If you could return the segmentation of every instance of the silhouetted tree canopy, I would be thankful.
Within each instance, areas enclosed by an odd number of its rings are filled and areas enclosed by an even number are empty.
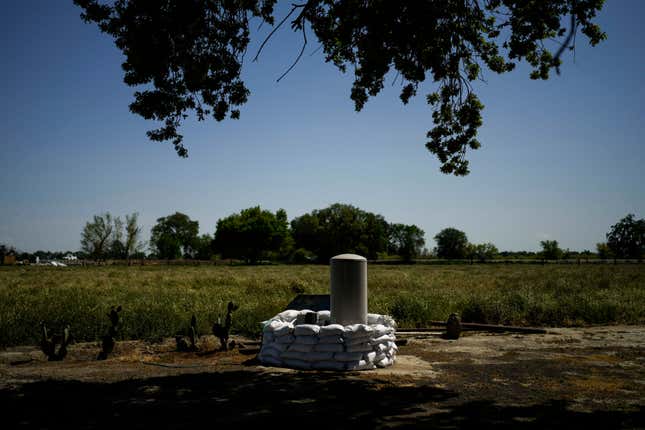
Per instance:
[[[136,212],[130,215],[126,215],[124,248],[125,256],[129,262],[131,257],[142,252],[144,245],[140,240],[141,228],[138,224],[138,218],[139,214]]]
[[[542,253],[541,251],[542,258],[549,260],[555,260],[563,258],[563,250],[559,246],[558,241],[554,240],[547,240],[539,242],[542,248]]]
[[[210,260],[215,254],[214,240],[212,236],[208,234],[202,234],[196,239],[195,246],[195,258],[199,260]]]
[[[482,243],[480,244],[469,244],[468,250],[469,258],[479,260],[477,261],[484,262],[487,260],[492,260],[499,252],[497,248],[494,244],[490,243]]]
[[[152,229],[150,243],[158,258],[169,259],[175,259],[183,256],[190,257],[194,257],[197,250],[199,225],[198,221],[192,221],[187,215],[177,212],[171,215],[157,219],[157,223]]]
[[[601,242],[596,244],[596,246],[598,258],[603,259],[607,259],[613,257],[613,254],[606,242]]]
[[[437,233],[434,238],[437,244],[435,251],[436,255],[440,258],[453,259],[463,259],[467,257],[469,243],[466,235],[464,232],[454,228],[446,228]]]
[[[271,252],[280,250],[288,239],[289,232],[286,210],[280,209],[274,214],[267,210],[263,210],[258,206],[242,210],[239,214],[234,214],[218,220],[215,235],[215,248],[221,253],[223,258],[240,258],[252,263],[256,263]]]
[[[341,71],[351,70],[355,75],[350,97],[360,111],[368,99],[382,91],[387,73],[394,72],[402,87],[400,98],[405,104],[418,92],[422,83],[429,79],[432,83],[426,96],[431,107],[434,126],[427,134],[427,147],[441,161],[441,171],[463,176],[469,172],[466,151],[481,147],[475,135],[482,122],[482,105],[470,83],[482,77],[483,68],[502,74],[511,70],[523,59],[532,67],[531,79],[548,79],[551,69],[559,70],[562,54],[574,46],[578,29],[595,45],[607,36],[592,21],[605,0],[481,0],[403,1],[309,0],[295,5],[269,35],[291,18],[291,30],[302,34],[301,56],[308,41],[307,34],[313,32],[322,47],[326,62],[331,62]],[[188,156],[178,128],[191,111],[200,121],[212,115],[219,122],[227,117],[240,118],[239,106],[246,102],[250,93],[241,78],[243,58],[250,40],[249,21],[253,18],[274,25],[274,0],[163,0],[73,0],[82,10],[82,19],[97,24],[101,31],[110,35],[124,55],[124,83],[141,87],[130,106],[131,111],[147,119],[164,122],[161,127],[148,132],[149,138],[156,141],[171,141],[180,157]]]
[[[344,253],[355,253],[371,259],[376,259],[379,253],[387,251],[388,239],[388,225],[383,216],[364,211],[351,205],[336,203],[326,208],[313,211],[291,220],[291,229],[296,248],[302,248],[313,252],[320,262],[328,262],[332,256]]]
[[[617,258],[636,258],[641,259],[645,253],[645,219],[635,219],[634,214],[629,214],[613,226],[607,234],[607,245],[613,255]]]
[[[405,261],[411,261],[420,254],[425,244],[424,231],[415,225],[409,225],[394,223],[388,225],[388,253],[398,255]]]
[[[116,232],[120,225],[120,221],[118,217],[114,217],[108,212],[102,215],[95,215],[92,221],[88,221],[85,225],[81,233],[81,251],[90,257],[97,260],[104,259],[109,256],[115,249],[114,243],[120,240]]]

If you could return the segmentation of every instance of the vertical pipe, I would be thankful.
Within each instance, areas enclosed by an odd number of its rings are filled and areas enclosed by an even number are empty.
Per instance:
[[[331,290],[330,295],[331,319],[332,323],[336,323],[344,325],[355,324],[367,324],[367,261],[364,257],[353,254],[342,254],[331,258],[330,263],[330,280]]]

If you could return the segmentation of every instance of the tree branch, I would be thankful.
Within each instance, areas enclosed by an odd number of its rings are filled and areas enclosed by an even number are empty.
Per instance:
[[[563,44],[561,45],[553,59],[555,66],[556,72],[559,76],[560,74],[559,59],[564,51],[568,46],[575,34],[577,29],[575,15],[576,0],[571,0],[572,7],[571,12],[571,27],[569,32]]]
[[[286,76],[295,66],[298,63],[302,56],[305,50],[305,48],[307,44],[307,40],[305,28],[304,24],[302,24],[303,42],[302,48],[301,49],[297,57],[291,66],[278,78],[276,82],[280,82],[280,80]]]
[[[253,62],[257,61],[261,52],[269,40],[273,35],[295,11],[295,10],[299,8],[303,8],[307,5],[292,4],[292,8],[290,12],[277,24],[269,34],[262,43],[255,56]],[[297,19],[301,18],[299,16]]]

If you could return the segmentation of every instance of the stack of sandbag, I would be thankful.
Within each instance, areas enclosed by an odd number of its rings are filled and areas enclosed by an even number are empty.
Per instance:
[[[393,365],[398,350],[395,341],[396,325],[392,317],[368,313],[368,324],[357,324],[345,326],[330,323],[330,311],[318,311],[315,316],[316,323],[305,323],[306,320],[312,321],[312,311],[306,310],[301,311],[287,310],[267,321],[263,322],[263,339],[259,359],[263,364],[301,369],[339,370],[364,370]]]

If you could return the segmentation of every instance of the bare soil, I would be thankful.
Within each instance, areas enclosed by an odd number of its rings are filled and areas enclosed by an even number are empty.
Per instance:
[[[64,362],[48,362],[36,347],[17,347],[0,351],[0,400],[3,428],[195,428],[203,424],[283,426],[342,428],[432,427],[441,428],[641,428],[645,429],[645,326],[607,326],[586,328],[555,329],[544,335],[493,334],[469,331],[456,341],[443,340],[438,334],[398,335],[409,340],[400,350],[397,363],[391,368],[360,372],[299,371],[260,366],[254,358],[258,348],[249,339],[235,338],[247,347],[219,353],[213,337],[203,337],[202,353],[176,353],[174,339],[156,343],[137,341],[119,342],[109,360],[97,361],[98,345],[89,343],[72,345]]]

